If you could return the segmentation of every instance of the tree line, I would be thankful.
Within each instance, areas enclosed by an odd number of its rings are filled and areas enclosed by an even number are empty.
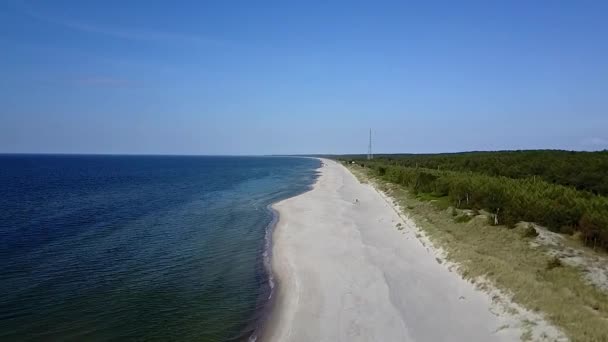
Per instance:
[[[608,195],[608,151],[592,152],[582,152],[555,150],[525,150],[521,151],[473,152],[446,154],[409,155],[382,155],[377,158],[392,164],[410,167],[420,167],[432,169],[460,171],[470,171],[491,176],[504,176],[510,178],[540,178],[548,182],[568,186],[602,195]]]
[[[503,160],[516,160],[524,154],[528,160],[540,155],[542,160],[553,160],[563,154],[552,151],[523,151],[517,152],[471,153],[452,155],[383,156],[374,160],[354,159],[358,164],[368,168],[387,181],[405,186],[415,193],[428,193],[440,197],[447,196],[452,204],[457,208],[486,210],[496,218],[499,224],[512,225],[521,221],[535,222],[557,232],[566,233],[580,232],[581,238],[587,245],[608,249],[608,198],[588,189],[579,189],[571,184],[563,185],[558,181],[547,181],[558,178],[546,171],[538,175],[534,173],[532,166],[538,163],[528,161],[519,167],[520,173],[508,177],[510,171],[501,170],[489,172],[486,167],[478,169],[482,163],[490,164],[492,160],[502,160],[501,154],[510,155]],[[588,154],[593,163],[597,162],[597,154]],[[549,166],[543,170],[560,170],[560,168]],[[601,189],[603,184],[591,184],[596,189]],[[476,162],[465,163],[467,156]],[[518,170],[517,166],[510,165],[510,170]],[[504,165],[497,163],[493,165]]]

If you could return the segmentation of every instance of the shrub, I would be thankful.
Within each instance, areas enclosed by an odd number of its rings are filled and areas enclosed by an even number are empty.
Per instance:
[[[552,257],[547,263],[546,268],[547,270],[551,270],[558,267],[562,267],[563,265],[561,261],[558,257]]]
[[[525,237],[534,238],[538,236],[539,234],[535,228],[533,224],[528,224],[525,229],[522,235]]]
[[[473,217],[466,214],[464,214],[459,216],[458,216],[454,218],[454,221],[457,223],[464,223],[469,222],[472,218]]]

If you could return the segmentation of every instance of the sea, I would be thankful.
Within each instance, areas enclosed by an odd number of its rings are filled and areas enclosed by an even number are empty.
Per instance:
[[[294,157],[125,156],[98,155],[0,155],[0,341],[106,341],[110,340],[181,341],[253,341],[267,313],[274,285],[269,267],[271,230],[276,219],[270,204],[307,191],[315,181],[320,160]]]

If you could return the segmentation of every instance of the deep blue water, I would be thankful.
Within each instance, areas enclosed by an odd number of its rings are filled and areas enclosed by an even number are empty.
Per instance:
[[[307,190],[313,182],[319,161],[311,159],[278,157],[78,156],[55,155],[0,155],[0,340],[113,340],[117,339],[222,341],[247,339],[257,325],[270,291],[270,284],[263,257],[266,246],[266,231],[274,216],[267,205]]]

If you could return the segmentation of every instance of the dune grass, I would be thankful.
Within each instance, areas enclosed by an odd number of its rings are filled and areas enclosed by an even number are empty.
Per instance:
[[[530,310],[542,313],[546,319],[560,329],[573,341],[608,341],[608,295],[585,281],[579,269],[563,264],[548,254],[544,246],[534,247],[530,242],[537,237],[530,233],[529,225],[521,224],[512,229],[502,226],[491,226],[484,214],[465,219],[462,212],[454,212],[452,208],[447,210],[441,199],[425,194],[415,196],[402,187],[382,180],[374,176],[367,170],[356,165],[348,167],[358,178],[372,183],[393,197],[403,209],[429,237],[433,243],[447,252],[447,259],[460,265],[459,270],[463,277],[474,282],[481,277],[492,282],[496,288],[511,294],[514,302]]]

